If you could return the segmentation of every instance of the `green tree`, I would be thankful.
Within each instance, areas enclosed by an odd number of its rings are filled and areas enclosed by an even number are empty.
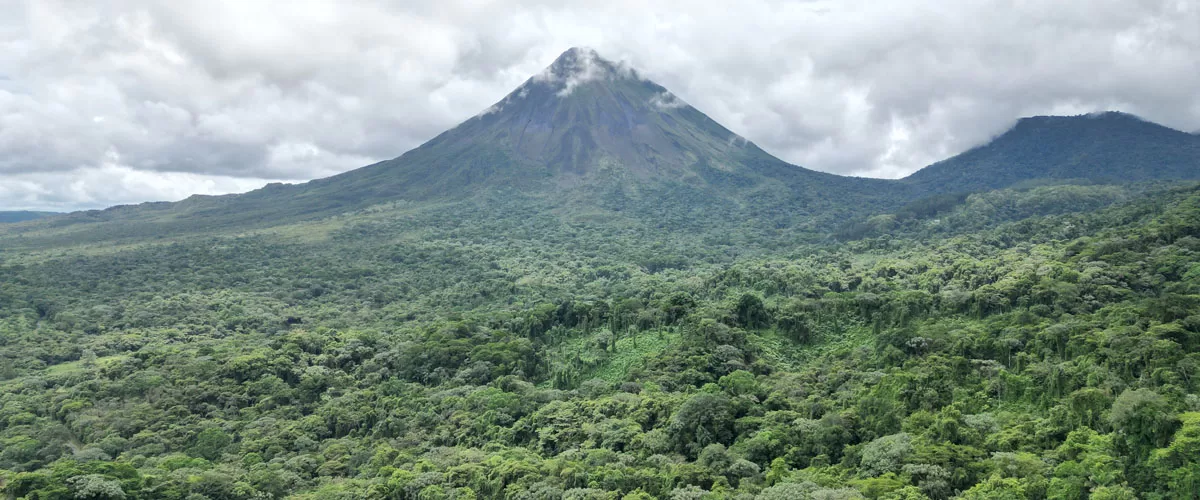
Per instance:
[[[911,436],[906,433],[899,433],[876,439],[866,444],[863,448],[860,463],[860,474],[870,478],[890,472],[898,472],[902,467],[907,456],[914,452],[911,443]]]
[[[729,444],[734,434],[733,424],[735,419],[729,397],[723,394],[700,393],[689,398],[672,414],[668,428],[673,441],[678,450],[695,457],[704,447],[713,444]]]
[[[1150,466],[1154,471],[1159,490],[1174,498],[1200,498],[1200,412],[1191,412],[1180,415],[1181,427],[1174,435],[1169,445],[1154,451],[1150,460]]]
[[[761,299],[758,295],[751,293],[743,293],[739,299],[735,308],[735,316],[737,319],[738,325],[747,328],[763,328],[770,324],[770,317]]]
[[[203,458],[210,460],[217,460],[232,442],[232,437],[223,430],[217,427],[211,427],[203,430],[197,435],[190,449],[191,454]]]
[[[99,474],[90,474],[69,478],[67,482],[75,498],[83,500],[117,500],[126,498],[126,494],[119,481],[111,479]]]
[[[1110,411],[1109,421],[1125,449],[1130,451],[1139,460],[1144,459],[1152,449],[1163,446],[1175,431],[1179,422],[1166,399],[1150,389],[1125,390],[1116,398]]]

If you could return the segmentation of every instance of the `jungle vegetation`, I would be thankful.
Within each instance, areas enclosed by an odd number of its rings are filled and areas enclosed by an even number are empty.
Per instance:
[[[129,244],[32,247],[0,253],[0,483],[11,498],[398,498],[617,498],[710,499],[731,498],[1194,498],[1200,483],[1200,192],[1194,185],[1148,188],[1058,185],[974,194],[874,217],[877,231],[823,243],[776,246],[782,238],[728,224],[708,234],[563,218],[520,197],[483,215],[477,202],[416,209],[402,204],[351,213],[333,220],[264,230]]]

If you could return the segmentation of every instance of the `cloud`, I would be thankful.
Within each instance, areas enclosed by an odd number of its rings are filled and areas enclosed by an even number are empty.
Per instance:
[[[294,181],[324,176],[395,156],[484,110],[572,46],[593,46],[605,59],[622,60],[732,130],[782,158],[806,167],[845,174],[896,177],[987,140],[1024,115],[1121,109],[1182,130],[1200,130],[1200,5],[1190,0],[1092,0],[1036,2],[898,0],[894,2],[746,0],[736,10],[714,0],[635,1],[451,0],[440,2],[301,0],[284,4],[222,0],[142,1],[15,0],[0,21],[0,196],[0,208],[93,208],[107,203],[179,198],[190,183],[209,192],[246,189],[270,179]],[[101,196],[96,189],[56,188],[94,181],[122,171],[121,196]]]
[[[550,65],[532,77],[531,82],[537,84],[547,84],[559,88],[555,95],[560,98],[569,96],[578,86],[589,82],[625,78],[639,78],[636,72],[623,61],[612,62],[604,59],[592,48],[571,47]],[[522,97],[527,89],[527,83],[520,87]]]
[[[672,109],[686,106],[687,104],[669,91],[664,91],[655,95],[650,99],[650,104],[660,109]]]
[[[593,49],[572,49],[580,53],[575,60],[575,66],[570,69],[566,76],[563,87],[557,94],[558,98],[565,97],[571,94],[575,88],[582,84],[611,77],[608,71],[598,60],[599,56]]]
[[[0,174],[0,200],[4,200],[4,210],[36,210],[69,211],[85,207],[105,207],[124,204],[133,204],[147,201],[147,193],[153,193],[154,200],[177,201],[194,194],[221,194],[246,191],[261,187],[272,180],[179,172],[150,172],[112,164],[88,167],[66,172],[33,172],[14,174]]]

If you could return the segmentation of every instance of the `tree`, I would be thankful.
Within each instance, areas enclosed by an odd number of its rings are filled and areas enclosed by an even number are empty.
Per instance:
[[[733,423],[734,419],[731,402],[725,394],[700,393],[689,398],[672,414],[669,425],[669,432],[678,450],[694,457],[705,447],[711,444],[729,444],[733,435]]]
[[[1150,460],[1150,466],[1154,471],[1160,490],[1176,498],[1200,498],[1200,411],[1181,414],[1180,419],[1182,424],[1167,447],[1154,450]]]
[[[904,464],[906,457],[912,453],[911,436],[906,433],[899,433],[876,439],[866,444],[863,449],[860,465],[860,474],[866,477],[874,477],[890,472],[898,472]]]
[[[756,394],[758,390],[758,384],[753,374],[743,370],[736,370],[729,374],[721,377],[717,383],[732,396],[748,396]]]
[[[1110,411],[1109,421],[1119,437],[1124,449],[1133,453],[1138,460],[1144,459],[1153,448],[1164,446],[1177,427],[1179,422],[1165,398],[1149,389],[1127,390],[1117,397]]]
[[[196,436],[195,441],[190,450],[193,455],[210,460],[215,460],[219,458],[227,447],[232,443],[232,438],[222,429],[215,427],[210,427],[202,431]]]
[[[956,498],[963,500],[1024,500],[1028,498],[1020,480],[1015,478],[1004,478],[994,475],[970,488]]]
[[[621,500],[654,500],[654,497],[644,491],[640,488],[639,488],[621,497]]]
[[[74,498],[84,500],[120,500],[127,497],[119,482],[98,474],[89,474],[70,478],[67,482],[72,491]]]
[[[735,309],[735,316],[739,326],[747,328],[763,328],[770,324],[770,317],[766,310],[761,298],[757,295],[752,293],[743,293],[739,299]]]
[[[765,489],[755,497],[755,500],[788,500],[801,499],[842,500],[859,500],[865,498],[858,491],[847,488],[826,488],[810,482],[802,483],[780,483]]]
[[[1092,491],[1089,500],[1138,500],[1138,495],[1131,488],[1122,485],[1120,486],[1102,486],[1097,488]]]

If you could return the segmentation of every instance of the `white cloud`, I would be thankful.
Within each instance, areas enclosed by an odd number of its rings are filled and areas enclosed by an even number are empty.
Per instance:
[[[586,83],[603,80],[611,80],[621,78],[638,78],[636,72],[623,61],[601,61],[602,57],[593,48],[572,47],[566,51],[551,65],[534,75],[531,80],[536,83],[548,84],[558,88],[556,95],[561,98],[569,96],[579,86]],[[528,88],[522,85],[519,95],[523,97]]]
[[[67,211],[85,208],[98,208],[149,201],[178,201],[194,194],[221,194],[246,191],[262,187],[272,180],[179,172],[151,172],[113,164],[82,168],[66,172],[33,172],[13,174],[0,174],[0,200],[4,200],[6,210],[40,210]]]
[[[686,106],[687,104],[669,91],[663,91],[651,97],[650,104],[660,109],[672,109]]]
[[[178,198],[180,186],[219,192],[260,184],[265,179],[300,180],[327,175],[398,155],[493,104],[568,47],[591,46],[607,59],[624,60],[697,108],[774,154],[806,167],[846,174],[897,177],[990,138],[1023,115],[1120,109],[1184,130],[1200,130],[1200,7],[1191,0],[1074,0],[1057,2],[900,0],[895,2],[746,0],[735,9],[714,0],[635,1],[447,0],[442,2],[302,0],[284,3],[223,0],[100,0],[11,0],[0,25],[0,208],[94,207],[105,203]],[[90,188],[60,188],[99,181],[112,168],[124,169],[121,196],[103,197]]]
[[[571,94],[575,88],[582,84],[610,77],[607,70],[597,61],[598,57],[597,53],[592,49],[583,49],[576,61],[577,67],[567,74],[563,88],[557,93],[558,97],[565,97]]]

